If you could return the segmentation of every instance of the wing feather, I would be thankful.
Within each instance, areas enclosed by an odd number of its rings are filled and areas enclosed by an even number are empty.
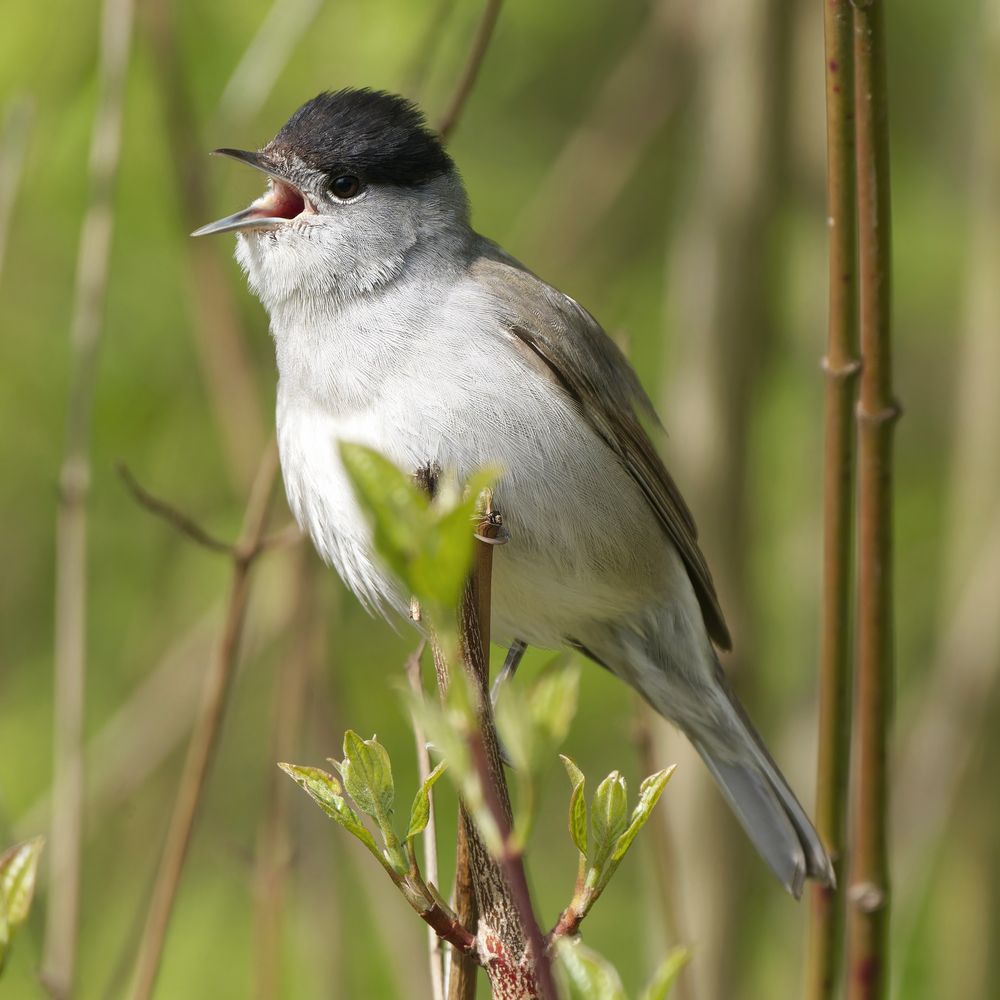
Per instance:
[[[654,408],[625,357],[592,316],[570,298],[544,282],[498,248],[488,244],[488,252],[476,261],[471,271],[484,293],[493,299],[504,321],[504,331],[533,367],[543,371],[576,403],[581,413],[637,483],[683,561],[693,585],[710,637],[721,649],[731,649],[731,640],[709,569],[697,542],[697,529],[691,513],[640,421],[640,412],[656,422]]]

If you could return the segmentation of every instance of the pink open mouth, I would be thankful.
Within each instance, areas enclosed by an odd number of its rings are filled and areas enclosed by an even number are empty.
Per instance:
[[[313,214],[314,210],[299,190],[293,186],[277,178],[272,178],[269,190],[253,204],[252,208],[255,216],[261,218],[290,220],[304,214]]]

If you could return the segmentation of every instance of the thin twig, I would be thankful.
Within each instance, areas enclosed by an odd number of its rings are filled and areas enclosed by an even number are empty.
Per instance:
[[[225,621],[218,649],[206,677],[202,703],[189,746],[143,931],[131,994],[133,1000],[146,1000],[152,993],[171,915],[209,768],[216,746],[236,664],[250,590],[251,572],[263,535],[278,468],[276,449],[273,442],[262,457],[250,494],[239,539],[233,549],[233,575]]]
[[[887,823],[889,793],[887,751],[893,683],[892,516],[892,431],[900,411],[892,389],[890,284],[891,264],[887,104],[885,65],[884,4],[881,0],[853,0],[859,242],[860,336],[863,365],[858,402],[858,677],[856,691],[856,788],[853,802],[854,828],[848,898],[849,977],[848,996],[853,1000],[877,1000],[888,994],[888,950],[889,887]]]
[[[203,528],[192,518],[167,501],[157,497],[141,486],[127,466],[120,461],[116,467],[119,475],[133,497],[138,503],[156,516],[163,519],[178,531],[196,543],[209,550],[231,554],[233,550],[232,544],[216,537]]]
[[[54,802],[49,853],[49,889],[42,977],[53,996],[66,996],[73,992],[78,924],[83,783],[83,732],[86,656],[87,510],[90,482],[90,433],[113,228],[113,198],[120,157],[123,105],[132,34],[133,0],[106,0],[102,13],[99,62],[100,90],[91,138],[89,202],[80,237],[71,338],[73,356],[64,459],[61,467],[56,546],[54,752]]]
[[[34,113],[34,103],[28,96],[14,97],[8,104],[0,136],[0,272],[2,274],[11,219],[21,179]]]
[[[448,105],[437,125],[438,131],[443,140],[449,139],[461,117],[480,71],[498,19],[503,0],[486,0],[485,8],[477,27],[464,69]]]
[[[823,368],[826,375],[824,489],[824,567],[821,639],[816,824],[834,865],[837,887],[813,884],[806,991],[810,1000],[832,1000],[839,976],[843,945],[844,906],[843,902],[850,744],[852,673],[851,611],[853,558],[854,406],[859,365],[857,358],[857,277],[853,60],[850,0],[832,0],[824,5],[826,74],[828,251],[828,336]]]
[[[436,823],[433,788],[430,793],[428,820],[422,837],[424,860],[423,875],[428,882],[438,885],[439,881],[436,835]],[[444,955],[441,937],[429,926],[428,931],[428,956],[433,1000],[445,1000],[444,973]],[[431,772],[430,758],[424,731],[414,716],[412,720],[416,749],[419,782],[423,784]],[[421,680],[421,659],[427,641],[421,640],[417,648],[407,659],[405,669],[409,686],[416,697],[423,697],[423,686]]]

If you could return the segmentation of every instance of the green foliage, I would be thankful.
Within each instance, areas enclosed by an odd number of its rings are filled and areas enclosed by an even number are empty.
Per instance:
[[[569,833],[580,854],[581,875],[571,907],[581,920],[605,888],[640,830],[646,822],[674,770],[674,765],[650,775],[641,783],[638,801],[629,817],[627,813],[627,783],[619,771],[613,771],[599,784],[592,801],[590,811],[590,834],[588,839],[588,815],[585,797],[585,776],[571,759],[562,754],[562,760],[572,787],[569,809]]]
[[[626,1000],[626,994],[617,970],[603,956],[582,944],[579,939],[559,938],[556,943],[557,968],[563,981],[564,989],[570,1000]]]
[[[430,499],[409,474],[403,472],[377,451],[363,445],[343,442],[340,446],[341,457],[359,502],[371,520],[376,548],[380,556],[411,594],[417,597],[433,621],[444,621],[457,605],[471,564],[474,541],[473,524],[481,493],[495,480],[495,472],[487,471],[474,474],[461,492],[452,479],[445,478],[438,484],[436,498]]]
[[[433,786],[446,768],[446,764],[443,760],[432,770],[419,788],[414,798],[411,808],[410,819],[406,839],[410,841],[424,831],[429,821],[430,809],[430,793]]]
[[[668,997],[682,970],[690,958],[690,951],[683,947],[675,947],[666,957],[641,995],[640,1000],[664,1000]]]
[[[0,854],[0,973],[2,973],[10,948],[12,932],[27,919],[33,899],[38,863],[44,844],[44,837],[37,838],[14,845]]]
[[[428,822],[430,789],[444,771],[444,764],[435,768],[417,791],[412,806],[404,853],[392,824],[394,796],[391,762],[387,750],[374,738],[364,741],[351,729],[344,736],[344,760],[331,762],[339,769],[344,785],[344,789],[334,776],[317,768],[283,763],[279,765],[313,798],[324,812],[362,842],[379,862],[413,908],[422,914],[436,904],[449,913],[436,887],[421,878],[413,846],[414,838],[425,830]],[[381,852],[375,839],[343,797],[345,788],[357,807],[377,823],[383,846]]]
[[[548,665],[533,683],[526,685],[507,683],[500,689],[496,709],[496,724],[514,768],[537,774],[550,763],[555,752],[565,739],[576,711],[580,671],[579,664],[567,656],[559,656]]]
[[[582,944],[578,938],[561,938],[556,941],[556,967],[568,1000],[628,1000],[618,972],[612,964],[600,954]],[[670,952],[640,995],[639,1000],[666,1000],[691,954],[684,948],[675,948]]]
[[[535,820],[542,774],[567,736],[577,706],[580,670],[578,662],[567,656],[560,656],[553,659],[537,678],[529,685],[504,684],[499,694],[496,710],[496,726],[504,747],[513,765],[512,776],[517,789],[517,805],[511,846],[516,850],[523,850]]]
[[[341,786],[337,779],[326,771],[314,767],[284,763],[279,763],[279,767],[301,786],[329,817],[338,823],[365,845],[380,862],[385,863],[373,837],[357,815],[344,799]]]
[[[394,799],[394,787],[389,756],[385,749],[374,736],[371,740],[362,740],[354,730],[346,730],[343,743],[344,758],[342,762],[333,762],[338,767],[346,790],[360,809],[375,820],[385,836],[393,837],[391,821]]]
[[[627,787],[624,777],[617,771],[612,771],[598,786],[591,805],[591,851],[588,857],[595,872],[601,872],[616,846],[619,838],[625,831],[627,820]]]
[[[585,795],[585,789],[586,779],[583,773],[570,758],[564,755],[560,755],[572,785],[572,790],[569,809],[569,828],[571,837],[581,855],[586,858],[588,850],[588,833],[587,810]]]

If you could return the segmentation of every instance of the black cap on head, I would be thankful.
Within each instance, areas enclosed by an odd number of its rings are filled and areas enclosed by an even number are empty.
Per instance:
[[[416,106],[399,96],[365,88],[322,93],[298,108],[268,146],[266,150],[293,153],[310,166],[332,178],[347,170],[357,172],[369,181],[411,186],[425,182],[452,169],[452,161]]]

